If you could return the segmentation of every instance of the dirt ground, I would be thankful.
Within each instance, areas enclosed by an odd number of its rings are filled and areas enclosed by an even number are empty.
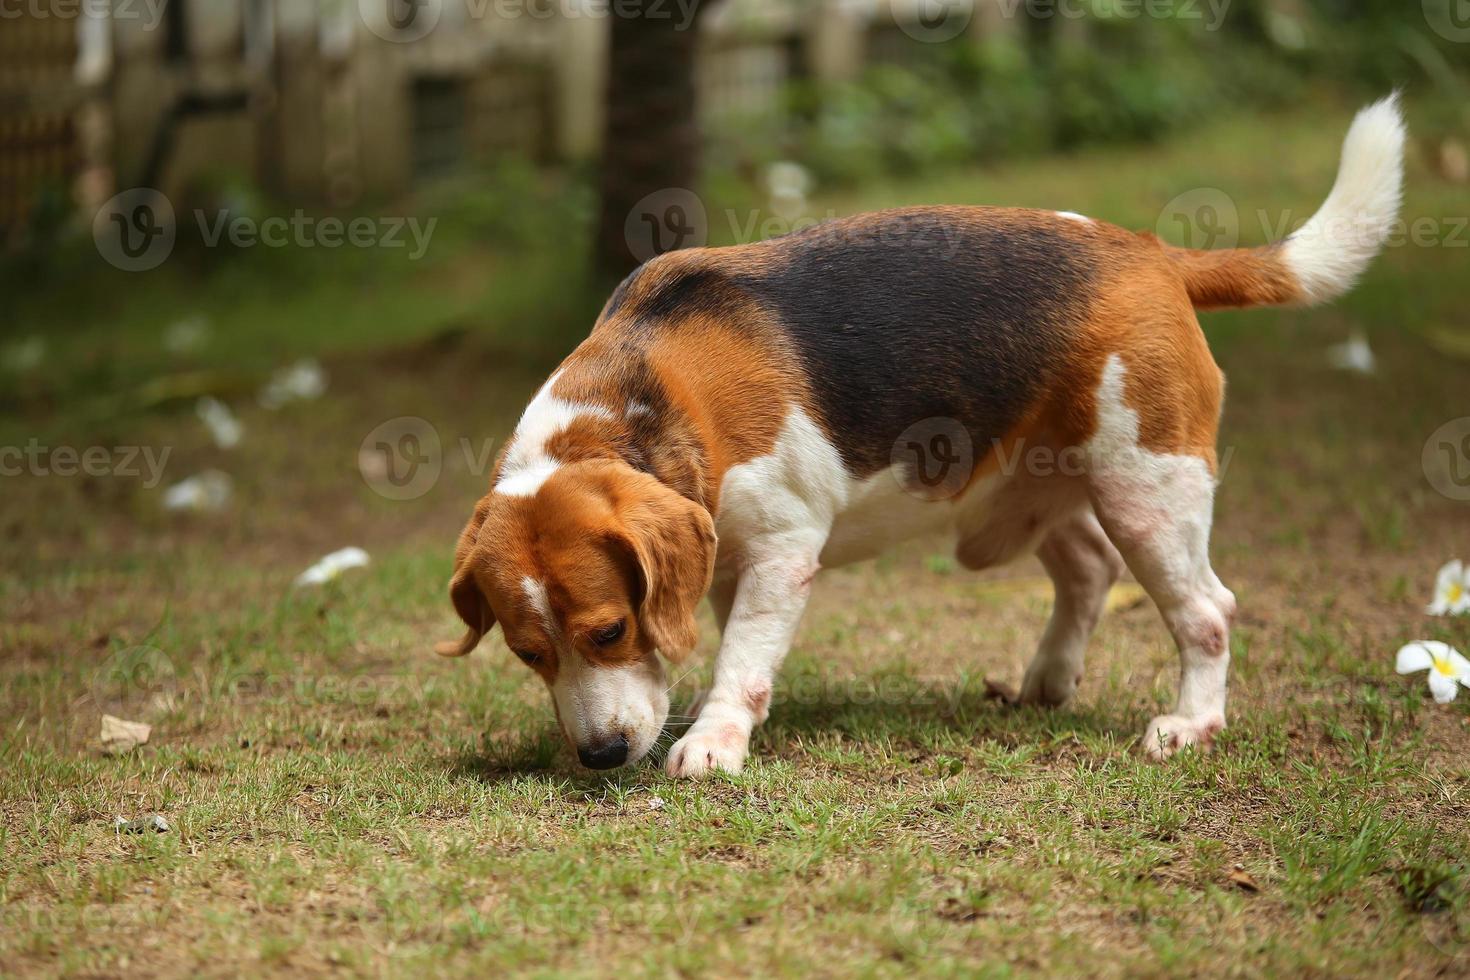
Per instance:
[[[454,538],[486,480],[480,453],[497,446],[556,357],[531,359],[469,329],[323,355],[329,395],[272,412],[236,398],[246,437],[236,450],[215,448],[189,408],[112,413],[37,383],[11,393],[16,444],[170,447],[166,479],[155,489],[123,476],[5,476],[0,582],[0,961],[6,974],[215,975],[249,972],[456,975],[489,970],[583,975],[754,972],[825,975],[1463,975],[1470,971],[1470,695],[1436,706],[1420,676],[1395,675],[1393,652],[1412,639],[1441,639],[1470,652],[1470,619],[1426,616],[1435,570],[1454,557],[1470,560],[1470,504],[1437,492],[1424,470],[1424,445],[1441,426],[1470,414],[1470,362],[1444,338],[1470,335],[1463,303],[1467,251],[1446,245],[1391,249],[1353,296],[1332,309],[1211,315],[1205,325],[1229,383],[1214,552],[1218,573],[1238,594],[1229,724],[1215,752],[1148,764],[1136,748],[1144,723],[1171,699],[1178,663],[1153,606],[1124,592],[1094,639],[1078,699],[1062,711],[1012,710],[984,697],[986,677],[1016,683],[1045,623],[1051,590],[1035,560],[981,576],[960,570],[942,542],[916,542],[872,563],[824,572],[745,774],[676,784],[650,764],[601,776],[579,770],[558,738],[544,691],[495,638],[463,662],[433,658],[431,643],[458,633],[444,590]],[[1236,147],[1244,124],[1223,125],[1186,142],[871,194],[1018,200],[1073,191],[1062,203],[1142,228],[1172,188],[1142,174],[1176,172],[1268,207],[1315,202],[1329,173],[1343,118],[1282,122],[1285,173]],[[413,500],[387,500],[372,468],[373,432],[403,416],[428,420],[440,443],[432,486]],[[172,514],[158,504],[166,485],[211,466],[233,475],[234,501],[218,513]],[[350,544],[367,548],[373,563],[318,589],[293,589],[292,578],[324,553]],[[1463,213],[1465,194],[1412,164],[1409,214]],[[148,744],[116,758],[97,749],[103,712],[152,723]],[[1357,330],[1367,334],[1378,360],[1372,375],[1331,368],[1325,351]],[[159,812],[173,825],[168,834],[116,834],[112,819]],[[690,697],[706,676],[717,637],[707,613],[698,666],[675,690]],[[77,358],[83,375],[131,339]]]

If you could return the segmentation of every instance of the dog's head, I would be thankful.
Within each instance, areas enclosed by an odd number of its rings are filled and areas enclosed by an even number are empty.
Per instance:
[[[468,654],[495,623],[499,623],[509,648],[544,680],[551,692],[560,727],[584,765],[602,770],[638,760],[651,749],[668,715],[667,685],[657,652],[678,663],[698,642],[695,609],[711,580],[716,538],[710,512],[648,475],[619,462],[596,460],[562,465],[532,495],[489,494],[480,501],[460,538],[450,592],[455,609],[469,627],[462,641],[437,646],[442,656]]]

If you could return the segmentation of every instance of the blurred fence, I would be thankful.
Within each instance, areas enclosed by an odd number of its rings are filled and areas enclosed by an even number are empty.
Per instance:
[[[82,171],[82,148],[78,133],[78,114],[85,92],[74,76],[78,58],[78,41],[73,25],[62,21],[28,18],[5,24],[0,33],[0,234],[31,220],[43,194],[50,188],[64,193]]]
[[[537,160],[586,158],[595,152],[602,126],[600,99],[608,22],[572,6],[556,11],[453,0],[403,7],[410,12],[434,14],[432,27],[394,16],[396,0],[385,0],[379,17],[372,3],[314,3],[291,0],[169,0],[162,6],[132,1],[114,4],[112,16],[61,15],[60,4],[22,4],[0,24],[0,77],[8,111],[0,133],[0,173],[7,175],[0,228],[26,221],[42,185],[69,186],[71,195],[93,205],[105,190],[144,185],[175,191],[206,175],[232,172],[288,198],[342,204],[365,194],[398,194],[418,182],[506,156]],[[872,54],[885,59],[896,45],[922,46],[879,16],[891,0],[796,5],[762,0],[727,0],[701,21],[700,95],[704,113],[713,122],[779,111],[786,86],[796,78],[849,78],[860,69],[873,36]],[[106,176],[82,191],[74,185],[84,167],[76,117],[89,98],[98,117],[99,144],[89,151]],[[85,86],[77,80],[84,61],[93,76]]]
[[[425,181],[511,157],[541,161],[591,159],[602,135],[609,4],[595,0],[124,0],[83,5],[71,0],[28,0],[5,8],[0,35],[0,238],[35,219],[48,197],[87,209],[121,189],[145,185],[188,196],[190,186],[226,176],[245,180],[285,199],[345,206],[365,196],[395,196]],[[1418,4],[1371,0],[1345,8],[1336,0],[1148,0],[1168,13],[1144,28],[1125,14],[1144,0],[995,0],[721,0],[698,20],[697,84],[702,122],[709,133],[740,129],[749,120],[788,113],[794,84],[849,86],[873,66],[931,67],[945,61],[961,63],[959,86],[937,75],[831,102],[834,132],[868,127],[867,142],[815,147],[834,178],[868,157],[910,157],[908,147],[883,147],[883,133],[901,128],[922,159],[946,163],[987,147],[1010,153],[1049,110],[1051,131],[1023,148],[1087,140],[1104,131],[1136,139],[1215,104],[1249,104],[1239,87],[1281,92],[1286,67],[1303,60],[1295,27],[1314,7],[1318,23],[1353,26],[1361,48],[1326,49],[1318,64],[1379,62],[1377,76],[1393,77],[1399,63],[1419,61],[1428,75],[1449,50],[1463,63],[1467,49]],[[1252,62],[1203,60],[1208,51],[1272,45],[1269,57]],[[1060,41],[1073,52],[1049,65],[1034,52]],[[951,53],[988,50],[984,72]],[[1185,25],[1186,13],[1206,16],[1229,13],[1229,22]]]

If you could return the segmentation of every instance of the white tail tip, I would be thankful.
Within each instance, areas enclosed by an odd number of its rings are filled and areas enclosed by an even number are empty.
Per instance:
[[[1298,280],[1305,303],[1320,303],[1336,298],[1349,290],[1377,254],[1392,231],[1401,206],[1404,147],[1407,133],[1397,93],[1360,110],[1345,137],[1337,179],[1325,203],[1313,217],[1284,242],[1285,261]]]

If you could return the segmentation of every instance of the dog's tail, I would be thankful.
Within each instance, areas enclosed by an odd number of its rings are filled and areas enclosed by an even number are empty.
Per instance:
[[[1406,129],[1396,93],[1360,111],[1349,129],[1343,145],[1338,177],[1327,199],[1315,215],[1283,241],[1262,248],[1214,251],[1186,249],[1163,245],[1167,259],[1183,281],[1194,307],[1201,309],[1292,304],[1315,304],[1330,301],[1347,292],[1381,249],[1391,230],[1401,205]]]

